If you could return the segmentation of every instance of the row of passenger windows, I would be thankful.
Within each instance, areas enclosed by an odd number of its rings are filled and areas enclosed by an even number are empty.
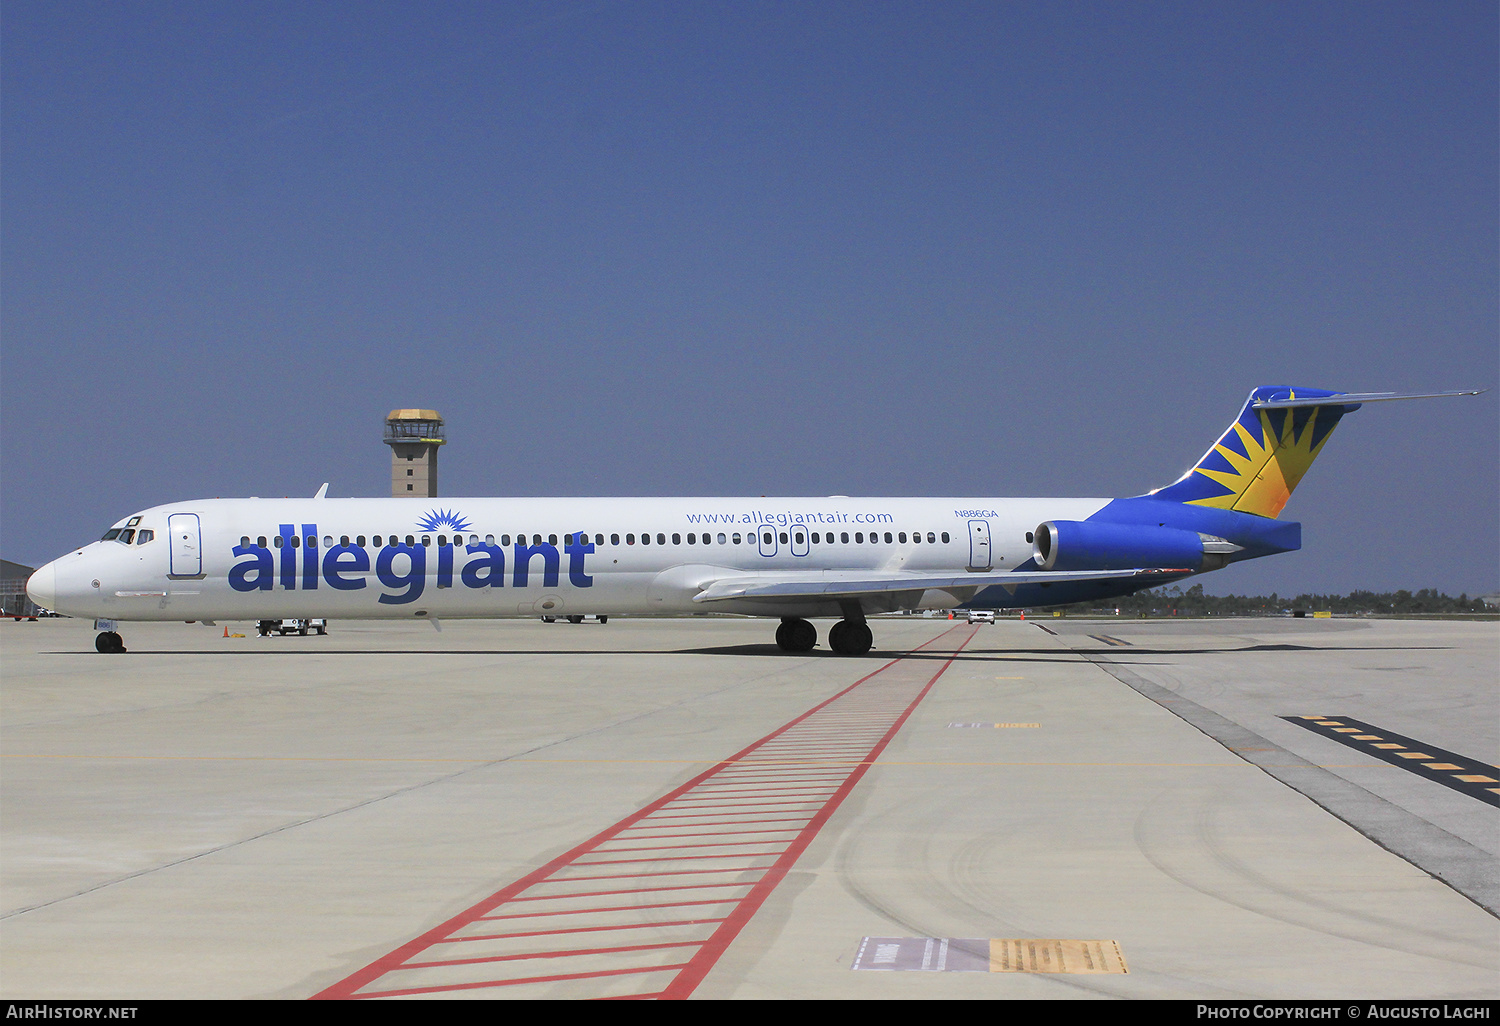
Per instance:
[[[789,544],[806,545],[809,539],[806,530],[798,528],[789,531],[750,533],[686,534],[686,545]],[[876,544],[883,539],[879,532],[840,532],[836,539],[834,532],[810,532],[810,544],[852,544]],[[319,540],[315,534],[288,538],[259,536],[254,543],[258,548],[279,547],[288,544],[293,548],[318,546]],[[430,546],[433,540],[431,535],[414,536],[374,535],[370,544],[378,549],[384,545]],[[623,539],[625,545],[667,545],[669,537],[664,533],[638,535],[628,532]],[[883,541],[887,544],[908,544],[908,533],[904,532],[884,532]],[[518,534],[515,540],[518,545],[538,545],[543,543],[543,535]],[[585,533],[563,535],[564,545],[589,544],[590,536]],[[926,532],[926,544],[950,543],[949,532]],[[366,547],[366,536],[339,536],[339,545]],[[441,548],[451,543],[448,535],[438,534],[435,543]],[[911,532],[910,544],[922,544],[924,540],[922,532]],[[682,545],[684,541],[681,532],[670,535],[670,545]],[[509,534],[499,535],[498,544],[508,547],[513,540]],[[605,535],[596,533],[591,539],[596,546],[605,545]],[[324,547],[334,547],[334,536],[324,535],[321,542]],[[615,533],[609,536],[609,545],[621,545],[621,534]],[[484,535],[483,544],[492,545],[498,543],[495,534]],[[480,536],[471,533],[466,542],[470,545],[480,545]],[[451,545],[465,545],[464,535],[453,535]],[[556,545],[559,537],[552,533],[545,538],[546,543]],[[251,538],[242,535],[241,547],[251,548]],[[141,544],[149,539],[150,531],[142,531]]]

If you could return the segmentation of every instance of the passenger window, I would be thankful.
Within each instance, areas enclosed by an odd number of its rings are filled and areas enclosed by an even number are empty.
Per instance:
[[[323,546],[330,549],[333,545],[333,540],[331,535],[329,536],[324,536],[323,541]],[[347,538],[345,538],[343,543],[347,545]]]
[[[907,540],[906,532],[898,532],[898,539],[899,543],[905,544]]]
[[[300,536],[291,536],[290,541],[291,547],[296,548],[300,548]]]
[[[349,547],[350,543],[350,539],[349,536],[340,536],[340,545],[343,547]]]
[[[240,540],[240,547],[245,548],[249,548],[249,536],[242,536]]]
[[[927,539],[928,543],[935,543],[936,539],[934,533],[929,531],[927,534]]]
[[[362,535],[356,537],[356,541],[357,545],[362,548],[366,546],[366,537]]]
[[[717,536],[717,542],[721,545],[726,544],[726,537],[724,533],[719,533]]]
[[[627,545],[635,545],[635,535],[632,533],[627,533],[625,537]]]
[[[487,534],[485,537],[485,545],[494,545],[495,540],[493,534]],[[502,536],[501,543],[504,545],[509,545],[509,536]]]
[[[950,536],[948,532],[943,532],[941,536],[942,542],[946,544],[950,542]]]
[[[257,539],[257,546],[262,549],[267,548],[267,538],[264,536],[259,536]]]
[[[405,544],[409,547],[415,547],[415,540],[414,536],[409,535],[405,537]]]
[[[690,546],[696,544],[696,533],[689,533],[687,536],[687,542]]]
[[[595,546],[602,546],[604,543],[604,536],[601,534],[595,534]]]
[[[143,545],[153,540],[154,536],[154,532],[149,529],[143,529],[139,531],[137,539],[137,545]]]
[[[885,532],[884,537],[885,542],[888,544],[892,543],[893,539],[891,532]]]
[[[788,540],[787,532],[779,532],[779,540],[782,545],[787,544]]]
[[[282,548],[284,541],[282,536],[274,536],[274,546],[278,548]]]
[[[675,545],[681,545],[681,535],[675,532],[672,536],[672,543]]]
[[[421,538],[421,545],[424,547],[429,547],[431,543],[431,537],[424,534]]]
[[[864,537],[862,532],[856,532],[855,537],[856,543],[863,543]]]
[[[841,543],[845,544],[849,543],[850,538],[848,532],[841,532]]]
[[[742,536],[738,533],[734,533],[732,536],[732,542],[737,545],[742,543]]]
[[[656,537],[656,541],[658,545],[662,545],[666,544],[665,535],[659,532]]]
[[[557,536],[554,534],[548,536],[548,543],[553,545],[557,545]]]

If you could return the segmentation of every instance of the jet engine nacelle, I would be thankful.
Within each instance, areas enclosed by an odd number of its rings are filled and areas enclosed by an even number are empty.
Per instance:
[[[1168,527],[1100,522],[1054,521],[1041,523],[1033,534],[1033,559],[1042,570],[1110,570],[1139,568],[1162,569],[1200,569],[1204,556],[1204,541],[1197,532]]]

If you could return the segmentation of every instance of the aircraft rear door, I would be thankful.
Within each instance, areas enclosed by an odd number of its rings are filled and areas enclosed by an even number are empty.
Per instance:
[[[990,570],[992,565],[990,532],[988,520],[971,520],[968,522],[971,551],[968,567],[968,571],[981,572]]]
[[[169,576],[175,578],[195,578],[203,576],[201,548],[201,529],[198,515],[190,513],[173,513],[168,517],[168,533],[170,537],[170,553]]]

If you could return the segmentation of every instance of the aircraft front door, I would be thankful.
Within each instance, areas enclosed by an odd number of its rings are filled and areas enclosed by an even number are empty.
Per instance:
[[[200,522],[197,514],[187,513],[175,513],[168,516],[168,533],[170,537],[170,553],[169,576],[175,578],[194,578],[202,576],[201,536]]]
[[[990,570],[992,565],[990,530],[988,520],[969,520],[969,532],[971,551],[968,567],[968,571],[979,572]]]

